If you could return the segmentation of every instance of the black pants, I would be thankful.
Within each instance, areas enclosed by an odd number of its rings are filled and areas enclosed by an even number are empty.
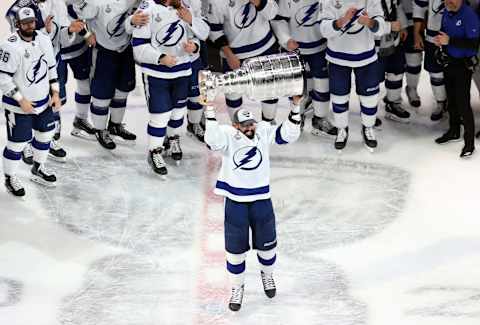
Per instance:
[[[459,133],[461,121],[463,120],[464,130],[464,137],[465,145],[474,145],[474,136],[475,130],[473,114],[470,101],[470,92],[472,76],[472,71],[467,68],[463,60],[454,60],[456,61],[450,62],[448,66],[444,68],[444,79],[448,102],[448,106],[450,130]]]

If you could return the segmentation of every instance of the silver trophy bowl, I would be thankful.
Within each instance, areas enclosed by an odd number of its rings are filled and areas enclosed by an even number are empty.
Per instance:
[[[304,90],[304,65],[298,54],[294,52],[276,54],[257,57],[245,60],[240,68],[223,74],[204,70],[199,71],[199,81],[200,101],[205,105],[212,102],[219,93],[234,93],[244,95],[251,99],[260,101],[278,98],[287,96],[302,95]]]

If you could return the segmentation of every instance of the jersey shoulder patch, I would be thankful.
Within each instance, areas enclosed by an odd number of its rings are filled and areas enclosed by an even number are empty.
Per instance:
[[[13,35],[8,38],[8,42],[14,43],[18,40],[18,36],[17,35]]]
[[[147,9],[149,6],[149,2],[148,0],[144,0],[140,3],[139,8],[140,9],[144,10]]]

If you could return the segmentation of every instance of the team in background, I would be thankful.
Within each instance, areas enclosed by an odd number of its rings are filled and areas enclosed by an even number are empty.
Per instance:
[[[156,174],[167,175],[166,155],[178,163],[182,158],[181,138],[185,117],[187,133],[223,154],[222,167],[215,192],[225,197],[227,268],[234,281],[229,309],[240,310],[244,290],[245,254],[249,249],[249,226],[254,232],[253,247],[258,250],[262,281],[266,295],[271,298],[277,294],[272,272],[276,257],[275,221],[269,188],[269,145],[295,142],[304,124],[306,110],[312,109],[312,134],[333,137],[336,150],[345,149],[349,135],[349,106],[353,74],[360,106],[363,141],[368,150],[373,151],[378,145],[375,130],[383,122],[377,117],[381,82],[387,91],[383,100],[387,119],[405,123],[412,117],[401,97],[404,88],[410,107],[422,107],[418,86],[422,63],[429,76],[435,107],[431,108],[431,121],[438,121],[448,112],[450,119],[448,131],[434,141],[440,144],[461,140],[460,129],[463,124],[465,145],[460,156],[467,157],[473,155],[475,130],[470,101],[470,80],[480,86],[480,74],[475,72],[479,33],[479,24],[475,3],[470,6],[461,0],[207,0],[36,0],[16,0],[5,15],[12,29],[11,35],[0,43],[0,89],[6,121],[7,141],[3,153],[3,169],[7,191],[18,197],[25,196],[25,189],[16,172],[23,162],[31,166],[32,180],[47,186],[54,186],[57,177],[45,167],[47,156],[63,163],[68,153],[61,145],[61,108],[67,100],[65,89],[69,68],[75,81],[75,117],[70,131],[73,136],[97,141],[105,149],[114,150],[118,141],[132,143],[137,136],[128,130],[124,121],[128,96],[136,87],[135,71],[140,68],[149,115],[146,129],[148,140],[147,161]],[[250,112],[242,109],[242,95],[233,93],[225,94],[227,107],[233,126],[219,126],[212,111],[205,112],[199,100],[198,71],[213,64],[206,59],[207,49],[219,53],[223,72],[236,70],[245,59],[287,51],[298,51],[306,66],[307,88],[303,97],[293,97],[291,114],[285,122],[276,127],[277,98],[261,102],[262,122],[257,123]]]

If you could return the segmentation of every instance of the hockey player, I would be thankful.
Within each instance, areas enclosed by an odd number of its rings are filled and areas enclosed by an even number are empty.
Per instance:
[[[386,117],[399,122],[408,122],[411,114],[402,107],[402,99],[401,95],[404,72],[405,72],[405,56],[403,48],[399,43],[406,39],[407,20],[401,4],[396,0],[381,0],[381,4],[386,22],[385,27],[386,34],[380,38],[379,63],[379,69],[381,81],[385,80],[386,96],[384,99],[385,105]]]
[[[275,221],[275,217],[270,197],[270,158],[269,153],[271,144],[286,144],[296,141],[300,134],[300,109],[299,104],[301,97],[293,97],[292,107],[289,117],[282,125],[276,127],[264,121],[257,123],[251,112],[245,109],[238,109],[233,116],[233,125],[219,125],[215,118],[215,112],[212,107],[207,106],[205,113],[206,119],[205,141],[211,149],[222,153],[222,164],[214,192],[225,197],[225,243],[227,268],[233,284],[229,306],[232,311],[238,311],[241,307],[244,291],[245,264],[246,254],[250,248],[249,241],[249,227],[252,231],[252,247],[256,249],[261,271],[261,278],[265,293],[270,299],[276,295],[276,288],[273,276],[273,270],[276,258],[276,247],[277,243]]]
[[[116,136],[130,142],[136,140],[136,135],[128,131],[122,123],[126,109],[128,93],[135,88],[135,67],[132,48],[130,44],[131,36],[125,31],[127,19],[137,5],[137,0],[74,0],[73,8],[80,19],[89,21],[89,27],[95,35],[95,39],[90,44],[95,44],[92,55],[93,75],[91,82],[91,92],[92,100],[90,109],[93,123],[96,130],[95,135],[100,145],[109,150],[116,149],[116,144],[109,135]],[[110,121],[107,120],[110,111]]]
[[[414,31],[414,40],[416,49],[425,51],[424,64],[425,70],[429,72],[431,85],[433,94],[436,101],[436,106],[431,115],[431,120],[436,121],[440,120],[446,110],[446,94],[444,80],[443,68],[437,61],[435,57],[436,47],[434,43],[434,38],[438,35],[441,25],[442,14],[445,7],[444,0],[415,0],[413,7]],[[426,31],[425,42],[422,37],[422,32],[426,24]]]
[[[356,89],[360,102],[362,125],[362,133],[365,144],[372,152],[377,146],[377,142],[373,128],[375,124],[377,111],[379,87],[377,60],[374,38],[382,36],[385,32],[385,22],[383,16],[383,12],[380,0],[371,0],[362,5],[353,0],[323,0],[319,11],[320,29],[323,36],[327,38],[327,44],[326,57],[329,62],[330,90],[334,116],[334,123],[338,130],[334,148],[341,151],[346,145],[349,133],[348,126],[348,113],[351,84],[351,73],[354,72],[355,76]]]
[[[33,181],[48,186],[54,185],[56,181],[56,176],[45,169],[45,165],[54,129],[54,121],[52,107],[59,109],[61,105],[59,95],[59,86],[57,79],[56,64],[52,45],[50,39],[42,33],[36,31],[36,20],[34,11],[27,6],[18,10],[16,17],[17,32],[13,34],[4,42],[0,46],[0,91],[4,94],[2,101],[5,111],[7,131],[7,144],[3,153],[3,166],[5,177],[5,185],[8,191],[14,195],[20,197],[25,195],[25,189],[16,175],[16,172],[23,148],[32,138],[32,128],[33,130],[33,138],[32,142],[34,163],[31,170]]]
[[[314,109],[314,114],[312,120],[312,133],[316,135],[336,135],[336,129],[330,122],[328,118],[330,110],[330,99],[328,73],[327,62],[325,58],[326,40],[322,36],[318,27],[318,11],[320,4],[318,0],[301,0],[297,1],[289,0],[279,0],[279,12],[272,24],[273,28],[281,46],[289,51],[298,50],[307,67],[309,73],[307,82],[310,96],[312,100]]]
[[[406,67],[405,76],[406,74],[406,86],[405,90],[409,103],[413,107],[420,107],[421,103],[421,100],[418,94],[418,85],[421,71],[422,55],[422,51],[415,48],[414,35],[413,12],[413,4],[414,0],[401,0],[401,5],[407,19],[407,36],[402,45],[405,53]]]
[[[204,141],[204,127],[201,122],[203,114],[203,107],[199,102],[198,73],[203,68],[205,63],[202,62],[200,51],[191,55],[192,67],[192,73],[189,87],[189,91],[187,103],[187,132],[202,142]],[[200,41],[205,41],[208,37],[210,30],[210,28],[202,16],[201,11],[201,4],[200,0],[182,0],[182,7],[178,9],[179,17],[186,22],[196,38]]]
[[[222,64],[224,72],[230,71],[239,68],[243,60],[262,55],[272,54],[278,52],[278,46],[270,25],[270,21],[278,14],[278,6],[274,0],[209,0],[207,19],[211,28],[210,39],[214,42],[215,46],[221,50]],[[274,123],[278,99],[262,101],[262,120]],[[232,118],[235,111],[241,107],[242,103],[242,97],[237,94],[225,94],[229,115]]]
[[[180,4],[176,0],[144,0],[139,8],[145,14],[149,14],[149,24],[133,30],[133,37],[132,41],[135,58],[142,68],[146,97],[150,114],[150,119],[147,126],[149,152],[148,161],[154,172],[164,176],[168,173],[162,154],[168,149],[173,160],[180,161],[183,155],[180,145],[179,129],[183,122],[191,73],[191,54],[199,52],[199,43],[193,42],[193,33],[189,24],[179,17]]]

